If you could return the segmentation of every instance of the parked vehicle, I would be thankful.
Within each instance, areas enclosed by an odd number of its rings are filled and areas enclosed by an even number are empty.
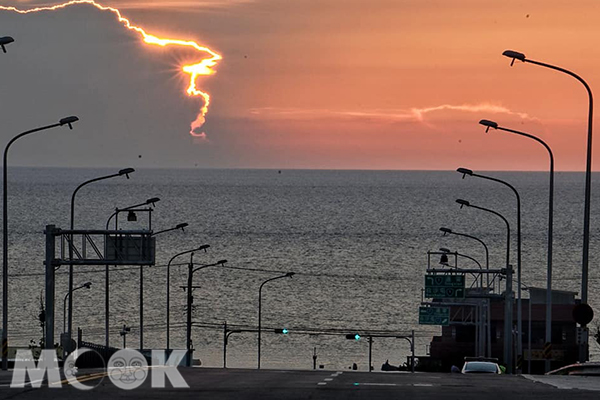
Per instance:
[[[465,362],[461,372],[464,374],[474,373],[493,374],[501,374],[502,372],[500,367],[497,362],[497,359],[465,357]]]

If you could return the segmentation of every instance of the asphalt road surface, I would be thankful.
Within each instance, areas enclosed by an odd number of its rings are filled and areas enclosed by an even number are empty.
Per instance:
[[[313,371],[251,370],[194,368],[181,368],[180,373],[190,388],[173,388],[168,382],[165,388],[152,388],[150,376],[154,371],[146,370],[147,374],[141,374],[147,378],[137,389],[124,390],[116,386],[103,371],[79,371],[78,376],[82,384],[93,386],[91,390],[83,391],[63,383],[60,388],[49,388],[46,384],[39,388],[10,388],[10,371],[0,374],[0,399],[103,399],[117,399],[126,398],[146,400],[159,399],[177,400],[184,399],[340,399],[423,399],[432,400],[455,399],[475,399],[479,400],[500,399],[596,399],[600,398],[600,377],[583,378],[579,377],[541,377],[536,380],[520,376],[498,375],[500,376],[423,373],[401,373]]]

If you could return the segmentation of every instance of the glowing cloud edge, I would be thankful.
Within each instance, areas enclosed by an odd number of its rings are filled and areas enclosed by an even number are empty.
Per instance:
[[[189,96],[196,97],[202,97],[203,104],[197,117],[190,125],[190,134],[196,138],[206,139],[206,134],[203,132],[196,132],[205,124],[205,119],[210,103],[210,95],[198,89],[196,85],[196,79],[200,76],[206,76],[214,74],[216,72],[212,69],[223,57],[214,51],[191,40],[170,39],[160,38],[146,32],[143,28],[133,25],[127,18],[123,17],[119,9],[103,5],[92,0],[73,0],[68,2],[52,6],[37,7],[25,10],[14,7],[0,6],[0,10],[15,12],[21,14],[27,14],[36,12],[53,11],[65,8],[70,6],[88,4],[102,11],[109,11],[115,14],[117,20],[121,23],[128,29],[136,32],[141,35],[145,43],[152,45],[157,45],[163,47],[172,45],[188,47],[191,47],[200,52],[208,53],[211,57],[205,58],[196,64],[184,65],[181,70],[190,75],[190,80],[186,92]]]

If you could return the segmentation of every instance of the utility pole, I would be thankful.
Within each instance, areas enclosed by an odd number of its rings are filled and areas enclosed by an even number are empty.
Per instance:
[[[55,235],[56,229],[55,225],[47,225],[45,230],[46,240],[46,250],[45,271],[46,275],[45,300],[45,328],[44,349],[54,349],[54,318],[55,282],[55,267],[54,263],[55,249]]]
[[[373,341],[372,336],[370,336],[368,337],[369,349],[369,359],[368,366],[369,372],[372,372],[372,345]]]

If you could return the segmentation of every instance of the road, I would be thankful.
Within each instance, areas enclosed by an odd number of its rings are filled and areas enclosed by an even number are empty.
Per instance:
[[[243,370],[233,369],[185,368],[179,370],[190,388],[180,388],[152,388],[148,378],[140,387],[133,390],[123,390],[114,385],[106,375],[97,371],[80,371],[78,375],[84,384],[96,387],[84,392],[66,384],[59,388],[9,388],[10,376],[5,372],[0,375],[0,399],[80,399],[83,395],[87,399],[126,398],[147,400],[158,399],[233,399],[392,399],[396,398],[437,400],[450,399],[508,399],[513,400],[523,398],[530,400],[562,398],[597,399],[600,393],[593,390],[600,390],[600,377],[585,378],[577,377],[557,377],[558,387],[553,386],[554,377],[539,377],[540,382],[520,376],[502,376],[423,373],[375,373],[346,371],[340,372],[328,371]],[[592,390],[569,389],[569,387],[583,387],[577,382],[585,382],[585,387]]]

